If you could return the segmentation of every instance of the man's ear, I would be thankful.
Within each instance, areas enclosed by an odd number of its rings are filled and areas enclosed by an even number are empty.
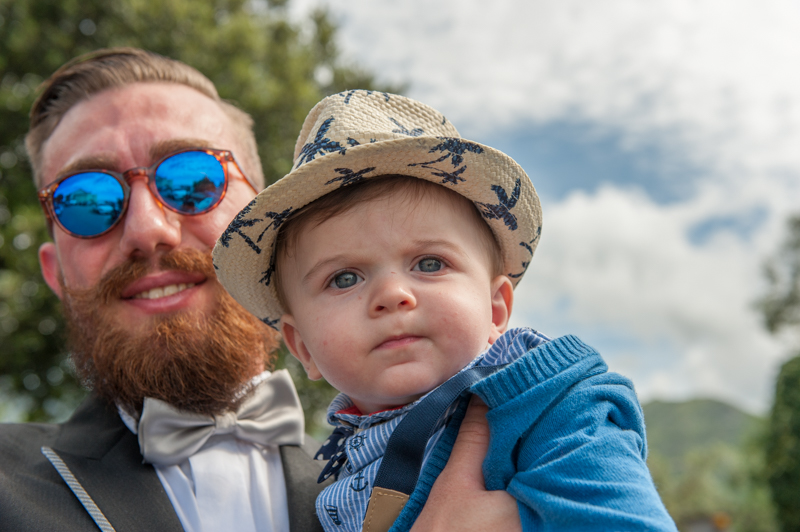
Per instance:
[[[288,314],[284,314],[281,319],[280,327],[284,342],[290,352],[303,366],[310,380],[319,380],[322,376],[303,341],[299,330],[293,317]]]
[[[59,280],[61,276],[61,270],[56,248],[54,242],[46,242],[41,245],[38,251],[38,254],[41,270],[46,283],[57,296],[60,299],[64,298],[61,284]]]
[[[504,275],[500,275],[493,280],[491,284],[492,329],[488,340],[490,344],[494,343],[507,329],[513,305],[513,286],[509,278]]]

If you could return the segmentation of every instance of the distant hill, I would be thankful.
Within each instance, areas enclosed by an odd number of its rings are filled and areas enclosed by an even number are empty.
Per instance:
[[[716,400],[706,399],[696,399],[684,402],[670,402],[654,401],[643,405],[649,448],[650,452],[656,452],[666,458],[673,464],[680,464],[684,456],[690,451],[722,443],[739,448],[763,423],[762,419],[744,412],[728,404]]]

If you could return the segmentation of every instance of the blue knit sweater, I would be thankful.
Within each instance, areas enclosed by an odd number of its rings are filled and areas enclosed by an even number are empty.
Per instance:
[[[486,487],[491,490],[503,489],[517,499],[523,531],[555,531],[611,530],[618,531],[676,531],[675,525],[659,498],[646,465],[646,444],[643,414],[630,380],[610,372],[599,354],[574,336],[565,336],[540,345],[507,367],[475,384],[472,389],[489,407],[490,447],[483,466]],[[401,532],[410,529],[426,500],[434,481],[445,465],[458,431],[459,423],[450,423],[427,462],[414,491],[390,532]],[[463,418],[464,406],[453,417]]]

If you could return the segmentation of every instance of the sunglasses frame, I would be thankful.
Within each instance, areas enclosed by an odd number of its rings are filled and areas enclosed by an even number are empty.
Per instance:
[[[185,216],[193,216],[205,214],[216,208],[222,201],[226,194],[230,178],[228,164],[232,163],[253,191],[258,192],[244,173],[231,151],[222,149],[200,148],[187,148],[165,155],[149,167],[136,167],[121,173],[105,169],[86,169],[65,174],[49,185],[40,189],[37,194],[48,222],[48,226],[52,237],[52,224],[56,224],[68,234],[76,238],[89,239],[96,238],[106,234],[116,227],[124,217],[127,211],[130,197],[131,187],[130,183],[137,178],[144,178],[151,193],[161,207]],[[124,196],[124,202],[120,215],[111,226],[99,233],[92,235],[80,235],[73,232],[62,225],[55,213],[53,202],[53,195],[61,183],[67,179],[83,173],[101,173],[111,176],[122,185]],[[156,170],[163,162],[172,157],[187,152],[201,152],[215,157],[222,167],[224,178],[224,183],[221,195],[214,204],[199,212],[189,213],[183,212],[169,205],[160,194],[156,186],[155,177]]]

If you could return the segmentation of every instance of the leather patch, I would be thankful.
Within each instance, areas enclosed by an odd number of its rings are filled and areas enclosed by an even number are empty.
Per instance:
[[[363,532],[388,532],[405,505],[409,498],[408,494],[380,487],[375,487],[372,492],[365,517],[363,528]]]

